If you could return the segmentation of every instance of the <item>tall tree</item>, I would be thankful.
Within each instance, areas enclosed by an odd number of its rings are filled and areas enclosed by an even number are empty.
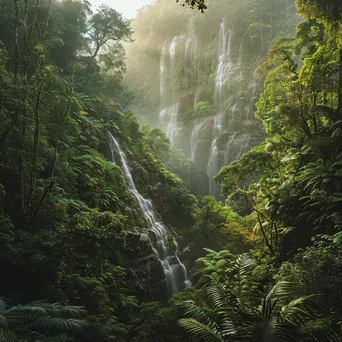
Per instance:
[[[91,57],[96,57],[102,47],[110,45],[111,42],[117,42],[124,41],[128,42],[131,41],[131,37],[132,31],[130,27],[130,21],[123,18],[122,15],[115,10],[107,6],[102,5],[98,11],[92,15],[88,23],[89,28],[87,34],[89,36],[87,49]]]

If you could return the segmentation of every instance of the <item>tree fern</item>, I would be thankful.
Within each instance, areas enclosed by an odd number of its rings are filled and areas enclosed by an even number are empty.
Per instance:
[[[196,338],[196,341],[207,342],[224,342],[225,340],[221,337],[219,332],[218,332],[206,325],[194,319],[190,318],[185,318],[187,319],[180,319],[179,323],[181,327],[183,327],[189,334],[195,338]]]
[[[86,312],[83,308],[74,306],[64,306],[58,303],[50,304],[45,301],[34,302],[26,305],[19,305],[8,308],[5,300],[0,298],[0,342],[35,341],[44,340],[48,337],[54,337],[54,340],[63,340],[61,336],[68,336],[81,333],[88,324],[86,320],[82,319]]]
[[[217,279],[212,279],[211,284],[202,289],[209,307],[201,307],[192,301],[185,302],[182,306],[185,318],[180,321],[180,325],[197,341],[262,341],[266,342],[313,341],[327,342],[336,341],[342,337],[341,331],[335,319],[327,320],[324,328],[322,322],[327,317],[327,313],[317,301],[317,296],[298,296],[301,291],[301,284],[284,280],[279,281],[265,294],[253,288],[262,288],[261,284],[255,281],[252,276],[253,260],[247,255],[242,255],[232,262],[228,273],[231,277],[226,281],[221,281]],[[307,339],[311,335],[311,340]]]

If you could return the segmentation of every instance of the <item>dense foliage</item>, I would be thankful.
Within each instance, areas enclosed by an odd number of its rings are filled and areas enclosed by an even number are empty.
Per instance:
[[[104,6],[93,12],[88,2],[80,0],[0,0],[0,294],[7,299],[0,298],[0,341],[254,341],[341,341],[342,209],[342,8],[338,1],[296,0],[296,8],[303,21],[283,16],[284,1],[219,1],[212,7],[204,1],[180,1],[185,5],[199,9],[203,14],[182,7],[174,1],[159,0],[140,11],[134,25],[136,39],[143,38],[135,59],[130,60],[131,73],[124,84],[125,62],[124,43],[132,43],[131,23],[114,9]],[[196,74],[207,95],[212,93],[212,76],[217,52],[210,43],[212,36],[207,28],[223,16],[226,12],[239,32],[247,32],[249,41],[246,60],[261,61],[256,75],[264,86],[256,106],[256,116],[265,127],[267,138],[240,158],[223,167],[215,178],[222,191],[221,200],[204,193],[206,178],[186,156],[173,148],[162,130],[140,125],[136,116],[128,108],[139,108],[144,98],[156,93],[156,60],[148,60],[148,46],[159,46],[168,38],[180,32],[195,32],[208,42],[206,57],[195,66]],[[108,130],[116,137],[127,156],[137,191],[151,200],[164,223],[178,240],[179,246],[175,255],[190,269],[192,286],[169,298],[165,292],[165,274],[153,247],[144,237],[149,225],[132,193],[128,190],[121,160],[108,147]],[[213,114],[213,107],[208,99],[201,99],[191,115],[202,117]],[[294,30],[297,23],[295,37],[281,37]],[[190,79],[179,73],[179,84]],[[158,105],[153,98],[148,105]]]
[[[197,271],[209,274],[210,280],[205,282],[204,291],[207,295],[207,304],[191,302],[185,303],[184,312],[186,317],[179,322],[195,340],[210,341],[260,340],[265,341],[341,341],[339,322],[342,307],[332,288],[340,282],[341,180],[341,70],[341,9],[336,1],[301,1],[297,0],[298,13],[304,17],[304,21],[298,24],[295,38],[280,39],[271,49],[258,71],[260,77],[264,79],[264,90],[258,101],[256,115],[263,123],[268,133],[266,140],[239,159],[222,168],[216,178],[235,209],[243,216],[248,214],[258,245],[247,255],[241,255],[231,261],[232,256],[228,252],[214,263],[210,262],[213,252],[201,261]],[[296,295],[292,290],[293,285],[301,290]]]
[[[42,298],[66,304],[83,306],[87,311],[87,319],[92,325],[81,339],[85,341],[129,340],[128,331],[133,311],[138,310],[138,299],[164,299],[166,295],[154,293],[154,287],[163,275],[155,257],[151,261],[151,275],[143,274],[143,281],[135,276],[142,266],[136,261],[154,253],[150,247],[137,238],[134,232],[147,226],[132,194],[128,192],[120,164],[113,165],[107,138],[108,129],[119,139],[129,158],[135,180],[139,191],[153,200],[165,223],[171,225],[180,232],[193,225],[197,212],[197,199],[190,193],[191,183],[183,180],[164,165],[159,156],[163,155],[163,160],[186,179],[189,172],[196,174],[196,167],[181,155],[172,152],[164,133],[145,127],[142,131],[134,115],[123,110],[130,100],[129,93],[121,81],[125,70],[123,42],[131,40],[130,23],[113,9],[103,6],[93,13],[86,1],[13,1],[1,1],[0,40],[0,226],[0,262],[1,268],[0,293],[10,299],[13,306]],[[17,321],[11,328],[23,323]],[[190,177],[195,185],[196,177]]]

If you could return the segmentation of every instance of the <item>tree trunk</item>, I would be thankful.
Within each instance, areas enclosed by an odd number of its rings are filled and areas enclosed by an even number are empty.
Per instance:
[[[60,141],[60,135],[62,131],[63,125],[67,116],[68,116],[71,106],[72,102],[73,90],[74,92],[73,85],[73,75],[72,73],[70,83],[70,89],[69,100],[65,111],[62,117],[56,138],[52,168],[50,180],[46,185],[38,203],[33,212],[31,216],[27,218],[26,227],[29,227],[36,218],[42,205],[43,205],[45,199],[49,192],[53,189],[55,181],[54,177],[57,161],[58,150],[58,146]]]
[[[342,115],[342,48],[340,48],[339,51],[339,74],[338,91],[338,106],[337,111],[339,115],[340,119]]]

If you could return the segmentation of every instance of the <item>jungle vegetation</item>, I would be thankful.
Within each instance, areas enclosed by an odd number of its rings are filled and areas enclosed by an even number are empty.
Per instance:
[[[294,13],[288,22],[293,36],[283,36],[282,0],[246,0],[186,1],[158,0],[140,12],[133,24],[108,5],[93,10],[87,0],[0,0],[0,341],[89,341],[148,342],[195,341],[342,342],[342,76],[342,3],[335,0],[297,0],[292,4],[300,18]],[[142,91],[153,97],[153,62],[144,66],[148,44],[128,60],[128,66],[147,78],[126,76],[126,47],[145,35],[154,44],[162,44],[164,32],[190,26],[198,34],[210,37],[210,25],[222,12],[243,18],[252,44],[247,53],[250,59],[257,55],[257,78],[262,85],[254,116],[264,125],[264,139],[240,158],[221,168],[214,180],[221,186],[221,198],[210,196],[203,191],[206,177],[181,151],[173,148],[163,130],[138,123],[147,122],[148,110],[134,113],[144,101]],[[118,139],[127,156],[138,191],[151,201],[162,219],[179,242],[180,257],[189,270],[192,286],[168,298],[157,292],[156,280],[164,275],[154,258],[150,274],[136,263],[152,253],[135,232],[146,229],[147,223],[126,184],[120,162],[113,164],[108,143],[108,130]],[[204,85],[209,88],[213,66],[198,65]],[[200,15],[206,27],[188,19],[189,15]],[[249,9],[248,14],[239,11],[242,5]]]

